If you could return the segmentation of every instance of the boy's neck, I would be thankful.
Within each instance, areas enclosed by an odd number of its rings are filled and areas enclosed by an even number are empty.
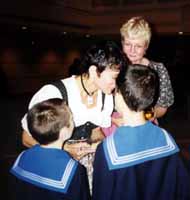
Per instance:
[[[42,147],[47,148],[51,148],[62,149],[63,141],[57,140],[54,142],[50,143],[46,145],[41,145]]]
[[[123,113],[123,121],[125,126],[133,126],[131,127],[142,125],[146,123],[147,121],[144,116],[144,112],[143,111],[139,112],[135,112],[135,111],[128,110],[127,112]]]

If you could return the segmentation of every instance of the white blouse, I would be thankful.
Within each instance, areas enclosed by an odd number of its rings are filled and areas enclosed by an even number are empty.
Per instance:
[[[67,92],[68,99],[68,103],[73,115],[73,119],[75,124],[75,126],[79,126],[83,124],[88,121],[89,121],[101,127],[107,127],[111,126],[111,114],[113,110],[114,105],[113,100],[113,96],[111,95],[105,95],[104,105],[104,109],[102,110],[101,111],[102,105],[102,94],[101,90],[98,90],[97,103],[96,107],[91,108],[87,108],[82,102],[79,89],[74,76],[70,77],[62,80],[66,88]],[[29,104],[29,109],[34,105],[45,100],[53,98],[62,98],[62,96],[59,90],[54,86],[50,84],[43,86],[32,98]],[[22,128],[28,132],[29,132],[27,125],[26,117],[26,113],[21,121],[22,127]]]

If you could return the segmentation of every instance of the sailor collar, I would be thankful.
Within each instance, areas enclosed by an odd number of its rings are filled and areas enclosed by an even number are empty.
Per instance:
[[[30,183],[39,187],[63,193],[67,193],[67,191],[74,175],[78,164],[75,160],[69,157],[65,151],[65,158],[61,159],[60,153],[64,154],[63,153],[62,149],[61,151],[57,149],[53,149],[52,152],[54,155],[54,157],[50,156],[47,158],[52,162],[56,162],[56,166],[61,166],[58,173],[54,173],[55,169],[53,169],[49,168],[48,173],[47,172],[45,176],[44,174],[44,167],[39,166],[39,168],[36,172],[36,168],[35,166],[33,170],[32,167],[28,168],[27,166],[34,166],[34,164],[33,160],[29,159],[25,156],[26,151],[23,151],[18,157],[10,171],[13,174],[18,178],[22,180]],[[43,149],[38,145],[37,145],[32,149],[37,151]],[[58,155],[59,159],[55,159]],[[45,155],[44,153],[44,156],[48,156],[47,154]],[[48,166],[45,167],[48,168]]]
[[[106,138],[103,143],[103,147],[105,154],[106,159],[110,170],[128,167],[142,163],[148,161],[164,157],[171,155],[179,151],[179,149],[171,136],[163,129],[154,125],[150,121],[145,124],[140,126],[134,127],[124,126],[117,129],[115,133]]]

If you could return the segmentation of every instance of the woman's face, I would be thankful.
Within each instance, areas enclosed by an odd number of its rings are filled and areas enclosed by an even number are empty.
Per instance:
[[[106,94],[111,94],[114,89],[115,89],[116,85],[116,80],[118,76],[119,72],[120,71],[112,70],[108,68],[109,69],[105,69],[98,77],[98,74],[95,81],[97,86],[100,90]]]
[[[147,47],[147,43],[144,39],[140,38],[135,38],[125,37],[123,41],[122,42],[123,51],[131,62],[133,64],[141,64],[142,59],[145,54]]]

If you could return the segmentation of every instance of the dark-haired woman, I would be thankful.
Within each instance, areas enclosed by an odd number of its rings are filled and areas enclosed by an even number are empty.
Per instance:
[[[116,86],[116,80],[120,73],[126,66],[124,57],[122,52],[118,46],[114,42],[106,41],[107,42],[102,42],[89,48],[81,61],[80,70],[81,68],[81,74],[77,75],[61,80],[64,84],[67,92],[68,100],[68,104],[72,112],[75,126],[79,126],[84,124],[89,121],[98,126],[93,131],[92,138],[94,134],[95,136],[94,140],[100,140],[104,137],[101,134],[101,127],[109,127],[111,124],[111,116],[114,106],[113,97],[112,93]],[[35,104],[42,101],[52,98],[63,98],[58,88],[51,84],[49,84],[42,87],[32,98],[30,102],[29,107],[30,108]],[[66,144],[63,148],[67,151],[77,159],[81,159],[85,155],[91,152],[95,151],[97,143],[90,145],[85,142],[79,142],[81,143],[70,144]],[[35,145],[37,143],[32,137],[29,133],[26,120],[26,114],[22,120],[22,126],[24,130],[22,136],[23,144],[28,147]],[[91,173],[91,169],[87,170]]]

